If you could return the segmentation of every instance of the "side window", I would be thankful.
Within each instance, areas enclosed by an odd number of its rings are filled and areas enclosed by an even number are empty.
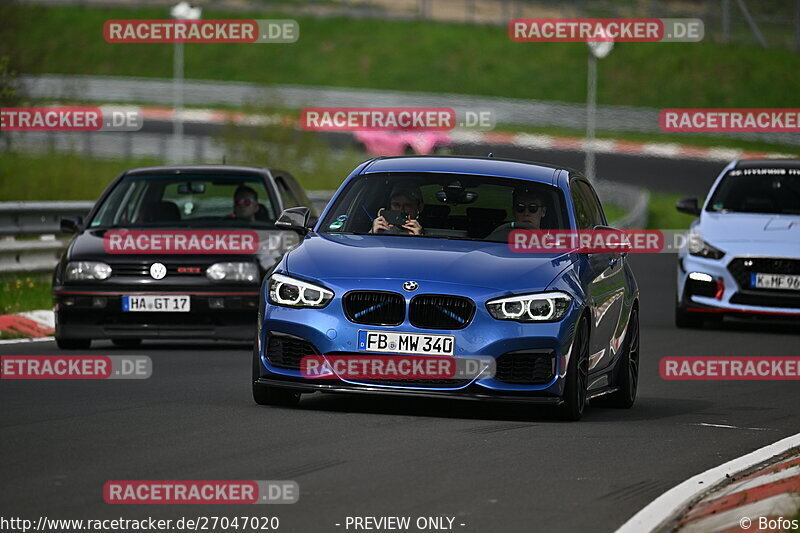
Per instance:
[[[575,212],[578,229],[593,229],[591,212],[588,204],[584,196],[581,192],[580,187],[581,182],[576,180],[571,182],[570,192]]]
[[[606,221],[602,207],[598,199],[596,194],[588,183],[581,181],[574,181],[573,185],[585,199],[588,210],[589,219],[592,227],[599,225],[605,225]]]
[[[275,182],[283,203],[284,208],[297,207],[302,205],[288,185],[283,176],[275,176]]]

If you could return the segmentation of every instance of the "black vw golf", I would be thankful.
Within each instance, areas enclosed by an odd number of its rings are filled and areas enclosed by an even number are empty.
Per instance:
[[[284,208],[304,206],[314,209],[301,187],[289,173],[275,169],[228,166],[168,166],[129,170],[115,179],[97,201],[85,221],[79,217],[64,217],[60,223],[63,232],[75,233],[54,272],[53,285],[57,346],[67,349],[86,349],[95,339],[109,339],[120,346],[135,346],[145,339],[174,339],[197,338],[252,340],[254,336],[261,279],[298,240],[297,232],[279,229],[274,223]]]

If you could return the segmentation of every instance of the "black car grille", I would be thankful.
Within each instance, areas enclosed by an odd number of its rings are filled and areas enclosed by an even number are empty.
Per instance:
[[[346,315],[351,322],[373,325],[399,325],[404,321],[405,313],[405,300],[401,294],[389,292],[365,291],[353,291],[346,294],[343,298],[343,305]]]
[[[266,350],[266,355],[272,365],[279,368],[298,370],[301,368],[301,358],[312,355],[319,355],[315,347],[310,343],[303,339],[290,336],[274,334],[268,334],[268,340]]]
[[[507,353],[497,358],[495,379],[510,384],[523,384],[534,385],[545,384],[551,381],[555,374],[556,365],[555,353],[551,351],[530,352],[520,351]]]
[[[800,275],[800,260],[796,259],[768,258],[735,258],[728,264],[728,269],[736,280],[740,288],[745,289],[751,289],[751,273],[788,274]],[[768,289],[769,293],[785,293],[788,291],[780,291]],[[763,291],[766,289],[752,289],[759,291]]]
[[[111,263],[112,275],[118,277],[122,276],[129,277],[150,277],[150,267],[155,261],[149,261],[143,262]],[[181,276],[204,275],[210,263],[179,263],[177,264],[164,264],[167,268],[167,276]]]
[[[409,311],[409,318],[412,325],[424,329],[461,329],[468,325],[475,313],[475,304],[470,299],[456,296],[442,295],[418,295],[411,300]]]

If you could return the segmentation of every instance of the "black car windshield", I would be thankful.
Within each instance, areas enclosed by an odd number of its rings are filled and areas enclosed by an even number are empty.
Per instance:
[[[726,174],[715,191],[708,205],[707,211],[718,212],[731,212],[781,214],[800,214],[800,168],[748,168],[746,169],[733,169]]]
[[[243,227],[272,227],[276,218],[276,209],[272,195],[268,194],[264,180],[259,176],[202,174],[196,175],[148,175],[128,175],[115,186],[89,224],[89,228],[165,227],[198,227],[202,226]]]
[[[367,175],[354,179],[334,201],[320,227],[320,232],[331,234],[341,233],[364,235],[381,234],[403,236],[508,242],[509,232],[515,229],[569,229],[569,220],[563,195],[557,187],[535,181],[462,174],[405,173]]]

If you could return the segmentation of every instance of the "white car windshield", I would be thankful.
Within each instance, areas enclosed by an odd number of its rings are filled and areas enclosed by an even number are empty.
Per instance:
[[[733,212],[800,215],[800,168],[747,168],[745,169],[734,169],[728,172],[717,187],[708,205],[707,211],[718,212]]]

